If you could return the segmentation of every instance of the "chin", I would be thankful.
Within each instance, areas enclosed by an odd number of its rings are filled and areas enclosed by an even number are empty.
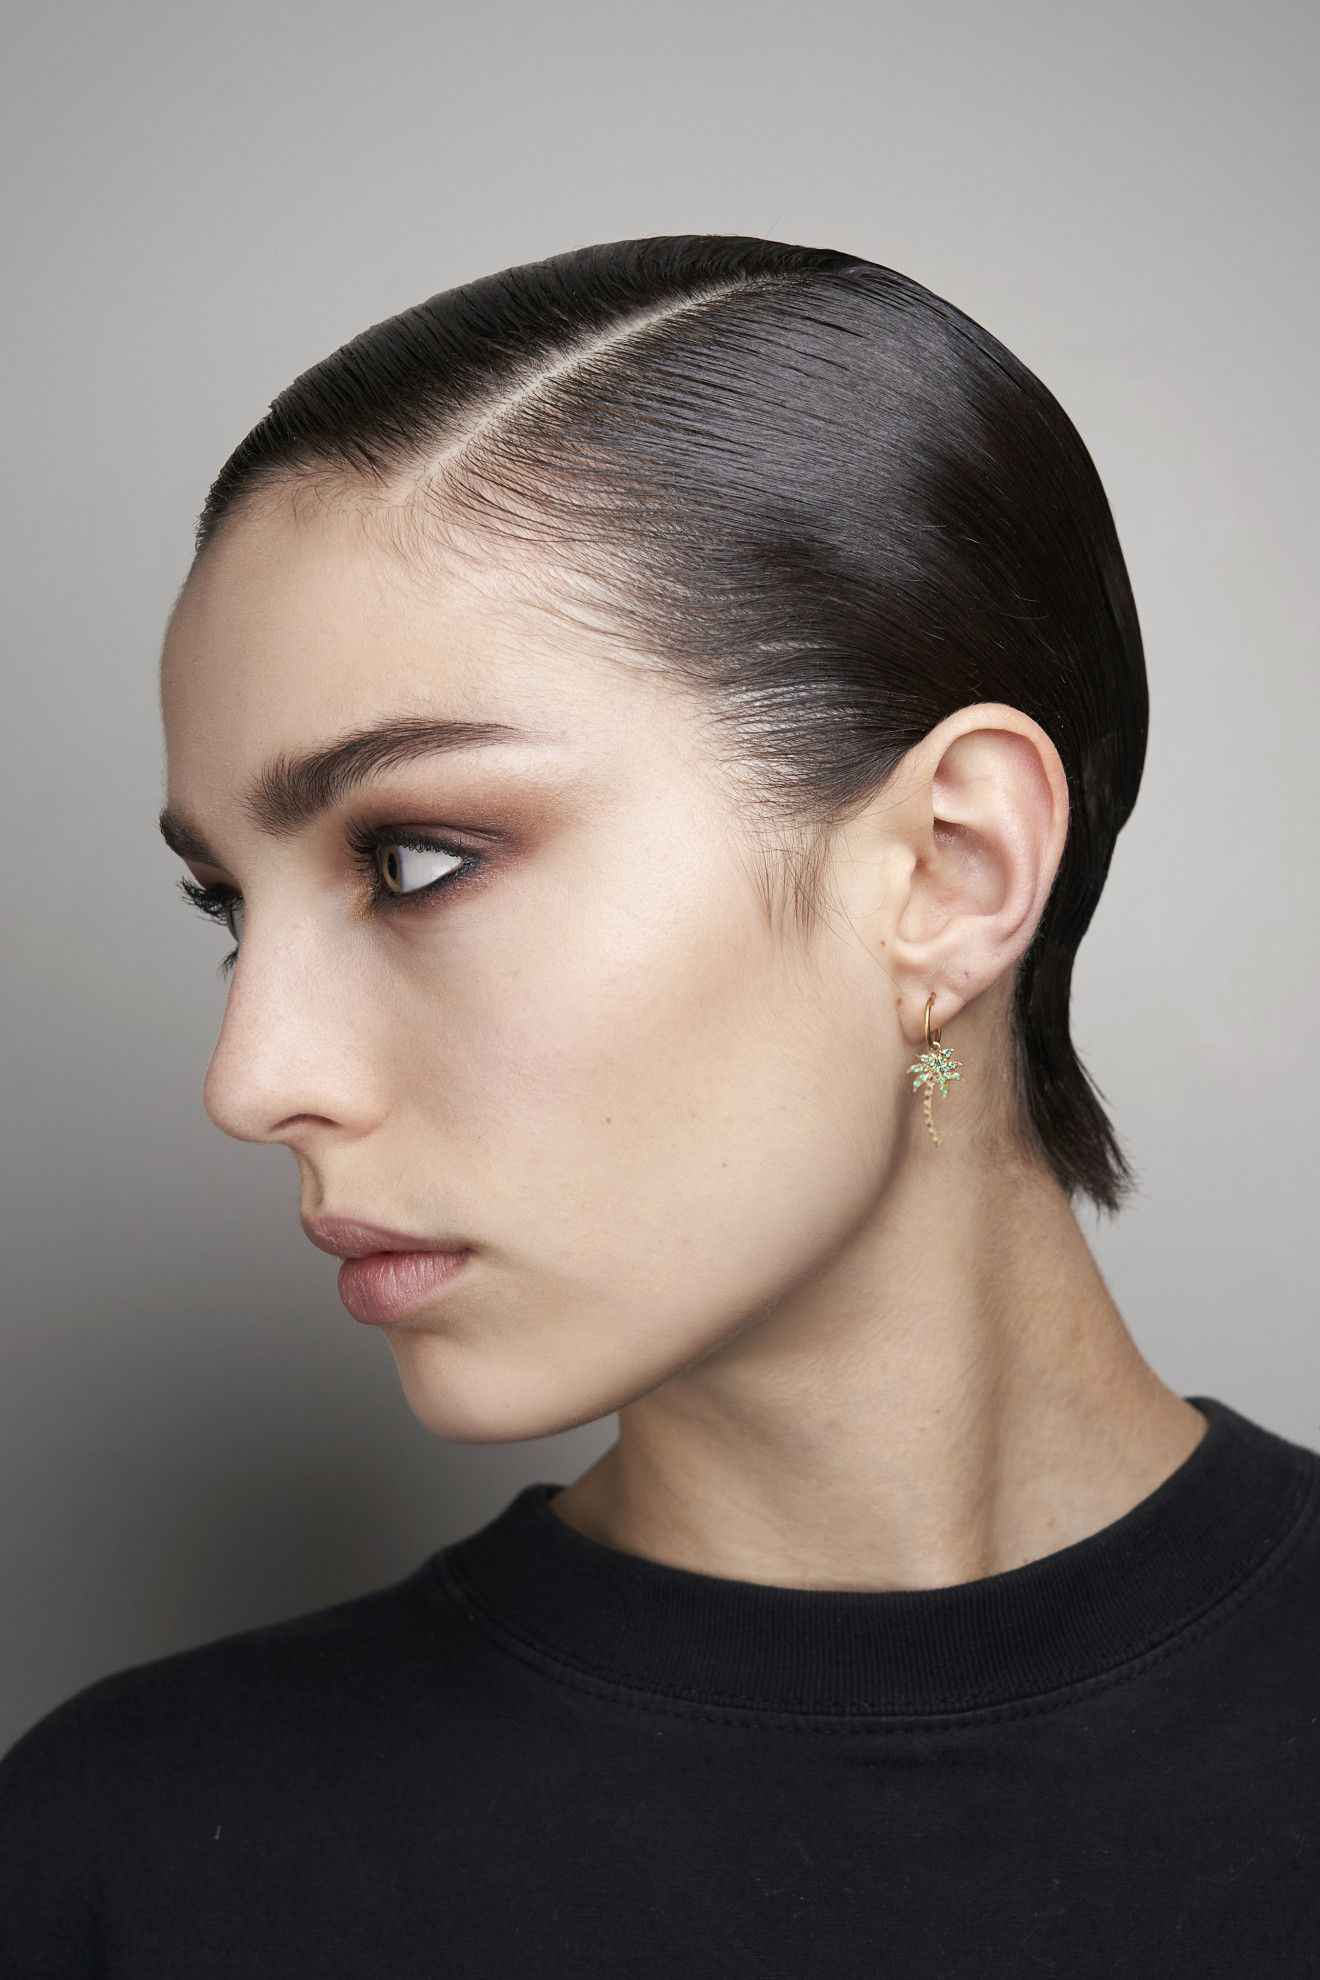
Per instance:
[[[416,1331],[395,1333],[389,1340],[406,1400],[415,1418],[431,1433],[449,1442],[472,1443],[532,1441],[592,1423],[616,1410],[626,1398],[573,1393],[562,1380],[557,1385],[543,1361],[512,1365],[499,1354],[456,1348],[453,1341]]]

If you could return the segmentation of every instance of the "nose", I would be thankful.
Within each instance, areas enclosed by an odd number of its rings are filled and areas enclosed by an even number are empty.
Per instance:
[[[332,1125],[359,1129],[368,1115],[364,1039],[354,1035],[354,1009],[344,975],[312,940],[287,932],[262,938],[248,915],[232,976],[221,1030],[203,1081],[203,1104],[212,1122],[234,1139],[262,1143],[293,1142],[307,1129]]]

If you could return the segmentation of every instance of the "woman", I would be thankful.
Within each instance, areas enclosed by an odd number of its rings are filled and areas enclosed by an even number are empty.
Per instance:
[[[108,1676],[49,1713],[4,1760],[3,1913],[23,1976],[437,1976],[1299,1974],[1320,1962],[1319,1457],[1213,1398],[1176,1394],[1142,1357],[1085,1243],[1074,1205],[1117,1211],[1133,1176],[1067,1032],[1071,967],[1140,784],[1149,710],[1139,625],[1106,497],[1080,437],[1046,388],[984,329],[910,279],[844,252],[717,234],[607,243],[467,283],[376,325],[293,381],[211,487],[161,662],[170,845],[191,868],[185,892],[231,936],[229,1001],[203,1094],[222,1131],[293,1151],[307,1236],[336,1256],[349,1312],[382,1330],[417,1418],[457,1442],[532,1440],[618,1411],[618,1441],[571,1484],[536,1483],[395,1586]]]

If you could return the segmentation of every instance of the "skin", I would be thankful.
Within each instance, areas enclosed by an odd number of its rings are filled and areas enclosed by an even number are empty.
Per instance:
[[[1058,752],[1039,724],[1003,703],[965,706],[921,739],[874,802],[829,839],[831,911],[808,929],[767,917],[733,793],[689,696],[617,666],[512,581],[494,549],[412,565],[362,503],[293,508],[277,499],[232,519],[192,570],[170,618],[160,668],[169,803],[201,828],[218,862],[188,861],[193,878],[242,893],[241,944],[203,1094],[209,1116],[229,1136],[292,1150],[303,1214],[349,1215],[474,1246],[465,1274],[421,1312],[383,1329],[411,1409],[437,1436],[465,1442],[532,1440],[618,1412],[617,1442],[551,1502],[556,1515],[598,1542],[685,1569],[790,1587],[879,1589],[943,1586],[1007,1570],[1084,1538],[1129,1511],[1187,1458],[1207,1426],[1139,1354],[1058,1183],[1017,1151],[1007,1117],[1008,1005],[1013,969],[1036,929],[1067,834],[1067,788]],[[288,839],[261,831],[239,799],[264,766],[400,712],[500,719],[546,731],[548,741],[426,757],[388,770]],[[346,818],[489,846],[478,881],[396,914],[363,907],[368,882],[342,841]],[[933,1108],[943,1145],[931,1143],[910,1074],[932,989],[932,1021],[965,1070]],[[410,853],[405,887],[439,877],[454,861]]]

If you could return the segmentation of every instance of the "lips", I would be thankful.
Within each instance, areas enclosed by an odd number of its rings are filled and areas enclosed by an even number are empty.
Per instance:
[[[337,1284],[342,1301],[354,1318],[365,1324],[381,1325],[400,1319],[424,1306],[466,1268],[470,1252],[435,1248],[429,1251],[377,1251],[366,1255],[346,1257],[340,1267]]]
[[[300,1218],[305,1233],[313,1245],[326,1252],[344,1259],[356,1259],[383,1252],[449,1254],[462,1253],[469,1248],[464,1240],[452,1236],[433,1237],[407,1233],[347,1216]]]

